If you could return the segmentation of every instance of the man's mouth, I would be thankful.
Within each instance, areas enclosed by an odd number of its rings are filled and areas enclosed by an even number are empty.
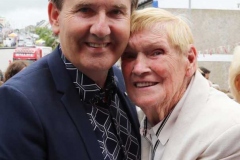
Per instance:
[[[107,43],[85,43],[89,46],[95,48],[103,48],[107,46],[109,44]]]
[[[135,84],[134,82],[134,86],[138,88],[141,88],[146,87],[153,86],[157,84],[157,82],[136,82]]]

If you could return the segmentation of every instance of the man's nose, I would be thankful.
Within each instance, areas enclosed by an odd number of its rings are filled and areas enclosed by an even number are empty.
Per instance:
[[[90,29],[90,33],[93,34],[99,38],[103,38],[110,34],[111,32],[109,24],[109,19],[106,14],[107,13],[99,13],[100,14],[96,15],[96,18],[94,22],[93,23],[93,24]]]

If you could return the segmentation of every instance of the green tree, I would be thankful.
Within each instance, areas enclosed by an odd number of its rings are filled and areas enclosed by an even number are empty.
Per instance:
[[[45,45],[48,46],[52,47],[53,49],[57,46],[58,42],[57,41],[57,37],[55,37],[52,31],[53,30],[51,30],[46,27],[39,27],[35,29],[35,33],[39,35],[39,38],[44,40],[45,41]]]

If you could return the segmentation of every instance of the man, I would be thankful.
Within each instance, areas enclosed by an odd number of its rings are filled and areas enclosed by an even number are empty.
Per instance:
[[[122,56],[122,69],[128,94],[134,103],[142,109],[139,113],[139,118],[141,121],[142,149],[142,160],[213,160],[240,160],[240,145],[237,140],[240,139],[240,105],[228,98],[227,95],[209,86],[208,82],[197,70],[197,52],[195,48],[192,33],[190,28],[186,22],[178,16],[176,16],[165,10],[158,8],[144,8],[146,9],[136,11],[132,16],[131,23],[131,34],[128,46]]]
[[[137,0],[50,0],[48,7],[48,13],[53,32],[59,37],[60,45],[49,55],[34,63],[17,75],[13,77],[0,88],[0,159],[18,160],[107,160],[140,159],[140,140],[137,117],[135,107],[131,106],[130,102],[122,90],[120,82],[121,78],[114,76],[112,65],[119,59],[127,44],[130,32],[130,15],[137,5]],[[119,69],[114,71],[119,73]]]
[[[210,70],[206,69],[208,68],[203,67],[199,67],[201,73],[205,78],[209,80]]]
[[[202,75],[204,77],[208,80],[210,86],[215,88],[219,90],[220,90],[220,86],[218,84],[212,83],[213,82],[209,80],[209,78],[211,71],[204,67],[199,67],[199,71]]]

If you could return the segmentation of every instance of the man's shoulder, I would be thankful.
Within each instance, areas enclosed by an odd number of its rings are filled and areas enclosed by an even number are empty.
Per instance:
[[[28,66],[23,70],[13,77],[6,82],[7,83],[12,84],[27,83],[36,81],[39,83],[40,83],[42,79],[50,79],[48,78],[50,77],[45,74],[50,74],[50,70],[49,63],[54,63],[54,59],[57,57],[55,56],[57,51],[55,49],[53,52],[43,57],[37,61],[33,63]],[[51,54],[55,54],[54,56]]]
[[[38,61],[30,65],[20,72],[15,75],[7,81],[4,85],[12,86],[15,87],[19,88],[30,86],[35,84],[36,85],[35,87],[39,86],[37,84],[41,83],[43,80],[49,78],[49,70],[48,66],[46,62],[47,61],[43,59]]]
[[[115,80],[117,84],[117,86],[123,93],[126,92],[125,84],[123,76],[121,69],[114,65],[112,68],[113,68],[113,69]]]

